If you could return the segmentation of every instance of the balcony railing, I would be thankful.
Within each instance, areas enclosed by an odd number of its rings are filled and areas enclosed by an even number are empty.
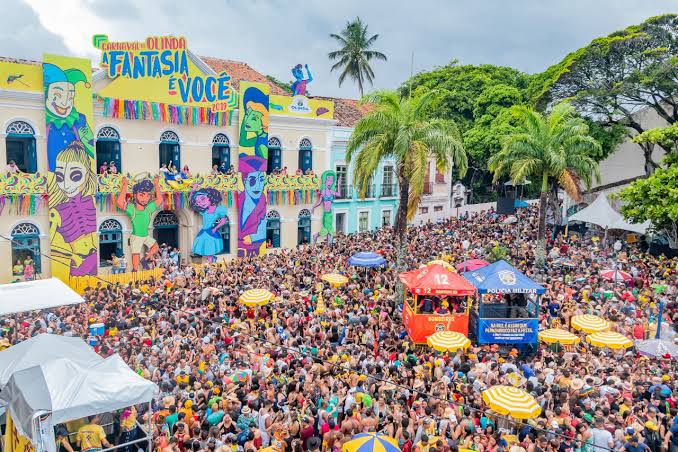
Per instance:
[[[424,183],[424,187],[423,194],[426,195],[431,195],[433,192],[433,184],[430,182],[426,182]]]
[[[381,187],[381,197],[396,197],[397,195],[397,185],[395,184],[382,184]]]
[[[335,199],[340,200],[351,199],[353,194],[353,190],[352,187],[348,186],[342,186],[340,185],[337,190],[339,194]]]
[[[359,198],[364,199],[374,198],[375,196],[375,186],[376,185],[372,184],[367,186],[363,198],[363,193],[358,192]]]

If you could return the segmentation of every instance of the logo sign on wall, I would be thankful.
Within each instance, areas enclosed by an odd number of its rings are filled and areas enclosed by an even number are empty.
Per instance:
[[[111,93],[105,87],[98,93],[103,96],[197,106],[208,107],[215,111],[227,111],[232,104],[229,100],[234,96],[230,76],[224,71],[216,76],[203,74],[192,61],[185,37],[161,36],[151,36],[140,42],[112,42],[97,35],[95,43],[102,51],[100,65],[111,79],[121,78],[136,81],[152,82],[152,85],[140,83],[135,85],[124,84],[125,92]],[[161,88],[157,88],[158,80],[162,80]]]

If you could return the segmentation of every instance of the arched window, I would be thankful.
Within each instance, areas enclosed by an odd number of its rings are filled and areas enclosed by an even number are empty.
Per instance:
[[[214,138],[212,144],[212,167],[216,165],[220,172],[224,173],[228,171],[230,166],[230,142],[227,136],[222,133],[217,133]]]
[[[229,217],[225,217],[225,222],[219,229],[219,233],[221,237],[223,245],[223,251],[219,254],[230,254],[230,222],[228,218]]]
[[[172,164],[178,171],[181,170],[180,157],[180,147],[178,135],[172,131],[165,131],[160,135],[159,156],[160,168],[164,164],[168,167]]]
[[[282,169],[282,147],[281,142],[278,138],[272,137],[268,139],[268,155],[267,170],[267,174],[271,174],[274,170],[278,169],[278,170]]]
[[[278,212],[274,210],[267,212],[267,242],[271,248],[280,248],[280,216]]]
[[[299,212],[298,221],[298,245],[309,244],[311,240],[311,212],[307,209],[303,209]]]
[[[30,223],[20,223],[12,229],[11,233],[12,247],[12,267],[14,276],[24,276],[25,265],[33,263],[34,273],[37,274],[41,272],[40,237],[39,229],[34,225]]]
[[[8,164],[13,161],[21,172],[34,173],[37,171],[37,156],[36,149],[35,132],[31,125],[23,121],[14,121],[7,126],[6,133],[6,160]]]
[[[312,155],[312,144],[309,138],[305,138],[300,141],[299,150],[299,167],[304,173],[308,170],[313,168]]]
[[[122,257],[123,255],[122,240],[122,226],[117,220],[111,219],[106,219],[99,227],[99,246],[100,266],[103,267],[110,266],[113,256]]]
[[[121,172],[121,154],[120,137],[117,131],[111,127],[102,127],[97,134],[96,145],[96,159],[98,172],[103,174],[104,170],[113,173],[117,173]]]
[[[179,248],[179,221],[175,213],[169,210],[165,210],[158,213],[154,219],[153,224],[153,235],[160,246],[164,244],[174,248]]]

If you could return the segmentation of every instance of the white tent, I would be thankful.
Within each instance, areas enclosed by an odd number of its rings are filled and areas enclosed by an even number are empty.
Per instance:
[[[29,311],[37,310],[82,303],[84,299],[59,279],[53,278],[48,279],[17,283],[0,285],[0,316]]]
[[[645,234],[650,225],[649,221],[642,224],[633,224],[626,221],[621,214],[616,211],[611,207],[605,194],[600,194],[590,205],[569,217],[567,221],[578,221],[595,224],[606,229],[621,229],[641,234]]]
[[[14,373],[0,393],[0,403],[6,404],[14,422],[21,433],[37,442],[39,429],[37,423],[40,416],[48,415],[46,431],[51,432],[54,425],[92,415],[121,409],[133,405],[150,402],[158,392],[157,385],[143,378],[129,368],[118,355],[114,355],[94,365],[84,366],[66,358],[61,358],[19,371]],[[46,421],[41,421],[44,428]]]

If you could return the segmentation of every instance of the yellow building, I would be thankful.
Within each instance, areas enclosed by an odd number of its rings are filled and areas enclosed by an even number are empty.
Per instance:
[[[46,191],[48,166],[45,94],[40,77],[43,62],[13,60],[2,57],[0,64],[0,170],[0,284],[22,278],[21,268],[29,255],[35,260],[35,271],[45,278],[51,275],[51,260],[39,254],[50,255],[50,222]],[[111,79],[105,70],[95,70],[92,75],[93,107],[92,132],[94,136],[97,170],[105,163],[116,162],[116,172],[133,176],[145,173],[157,175],[161,165],[171,160],[180,168],[187,166],[194,180],[200,175],[204,181],[217,165],[238,167],[238,136],[239,112],[236,106],[225,112],[227,116],[222,125],[205,124],[195,120],[180,124],[151,118],[131,119],[134,115],[119,111],[127,101],[133,111],[137,104],[125,96],[119,104],[108,98],[117,79]],[[309,99],[316,104],[315,115],[288,114],[288,108],[271,108],[268,133],[268,173],[275,168],[286,168],[289,177],[268,175],[267,238],[269,249],[291,247],[310,240],[320,229],[320,212],[310,214],[319,177],[295,180],[297,167],[311,168],[316,175],[329,168],[333,128],[342,119],[335,116],[332,99]],[[114,253],[124,253],[129,267],[131,250],[128,244],[132,226],[129,217],[115,206],[116,192],[108,184],[118,176],[99,175],[96,197],[96,225],[98,233],[98,275],[110,274],[110,259]],[[201,217],[188,208],[185,187],[173,191],[168,189],[164,208],[153,215],[149,233],[160,243],[176,246],[185,262],[202,262],[202,257],[192,254],[192,242],[201,229]],[[199,58],[189,52],[190,64],[206,76],[216,76],[225,72],[230,76],[231,89],[237,94],[241,81],[264,83],[270,87],[271,103],[286,106],[293,100],[284,90],[244,63],[210,58]],[[222,193],[228,210],[227,221],[219,230],[225,248],[217,260],[233,258],[237,251],[237,220],[235,190],[232,186]],[[22,173],[11,175],[10,160],[14,160]]]

